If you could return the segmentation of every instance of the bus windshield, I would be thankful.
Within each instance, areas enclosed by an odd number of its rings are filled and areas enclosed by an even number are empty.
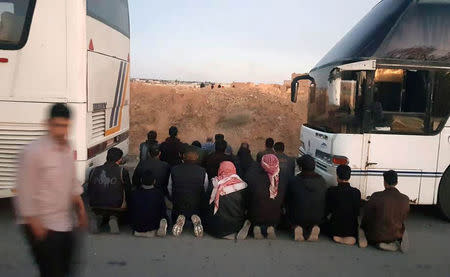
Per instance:
[[[22,47],[25,43],[27,37],[29,26],[29,22],[26,22],[31,20],[30,9],[32,9],[33,0],[0,0],[0,49],[18,49]]]

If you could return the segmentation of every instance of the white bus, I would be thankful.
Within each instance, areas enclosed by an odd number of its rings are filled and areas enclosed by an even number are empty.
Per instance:
[[[316,171],[324,177],[330,185],[336,183],[336,167],[340,164],[349,164],[353,171],[351,184],[360,190],[363,199],[368,199],[373,193],[384,189],[382,173],[391,168],[399,173],[398,189],[409,197],[412,204],[438,204],[444,215],[450,219],[450,17],[450,0],[383,0],[372,9],[307,75],[294,78],[292,84],[292,101],[296,101],[299,80],[311,81],[309,94],[307,123],[301,127],[299,155],[310,154],[316,159]]]
[[[128,4],[126,0],[0,0],[0,197],[13,196],[17,166],[17,155],[25,145],[46,133],[45,123],[49,106],[57,102],[67,103],[74,115],[70,138],[74,149],[78,178],[83,182],[89,168],[102,164],[105,160],[107,149],[113,146],[120,147],[127,155],[128,151],[129,109],[129,72],[130,34]]]

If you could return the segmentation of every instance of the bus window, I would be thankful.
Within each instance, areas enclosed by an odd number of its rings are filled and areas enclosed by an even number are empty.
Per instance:
[[[32,10],[34,7],[34,0],[0,0],[0,49],[14,50],[23,47],[27,39],[31,18]]]
[[[449,116],[450,110],[450,72],[437,72],[435,76],[435,82],[433,95],[433,99],[431,111],[431,127],[433,131],[438,131],[446,122]]]
[[[87,15],[92,17],[115,29],[127,37],[130,37],[129,17],[128,10],[128,0],[87,0]]]
[[[428,71],[413,71],[386,69],[378,69],[375,75],[375,81],[372,111],[373,131],[385,132],[399,134],[424,134],[431,133],[438,130],[438,128],[444,124],[449,112],[449,99],[448,92],[450,88],[450,78],[447,73],[439,73],[434,74]],[[427,117],[427,108],[429,95],[433,95],[433,100],[430,111]],[[434,91],[429,91],[430,86]]]

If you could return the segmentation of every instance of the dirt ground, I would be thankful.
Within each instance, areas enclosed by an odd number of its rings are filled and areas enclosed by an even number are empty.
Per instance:
[[[286,152],[294,157],[298,153],[300,125],[306,120],[306,95],[301,93],[297,104],[290,103],[290,94],[286,87],[280,85],[254,84],[241,84],[234,87],[220,88],[196,88],[185,85],[156,85],[139,82],[131,82],[131,125],[130,129],[131,141],[130,150],[131,154],[137,154],[140,141],[145,141],[148,130],[156,130],[158,134],[158,139],[161,143],[168,135],[168,128],[172,125],[178,126],[180,139],[184,142],[191,143],[196,139],[203,143],[207,137],[212,137],[217,133],[223,133],[229,144],[237,151],[241,142],[248,142],[254,154],[263,149],[265,139],[270,136],[277,141],[283,141],[286,146]]]

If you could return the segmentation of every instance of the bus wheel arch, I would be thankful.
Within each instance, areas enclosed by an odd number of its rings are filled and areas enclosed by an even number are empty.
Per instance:
[[[445,171],[440,181],[438,191],[438,206],[442,214],[446,220],[450,221],[450,165]]]

